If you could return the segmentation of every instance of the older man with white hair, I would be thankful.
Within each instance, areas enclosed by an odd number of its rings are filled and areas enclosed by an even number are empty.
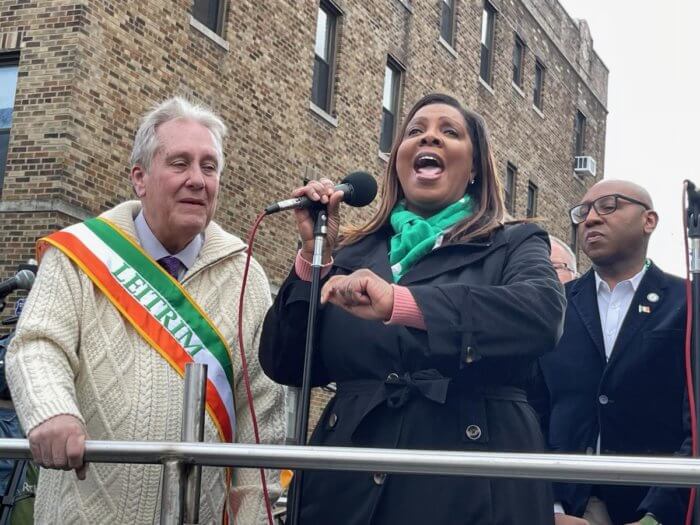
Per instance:
[[[161,466],[149,465],[83,464],[84,440],[180,440],[184,364],[191,361],[208,363],[206,442],[253,442],[253,427],[236,341],[238,318],[237,302],[245,259],[245,244],[211,221],[216,208],[220,177],[224,163],[222,143],[227,128],[212,111],[177,97],[162,103],[145,116],[134,140],[130,177],[138,201],[125,202],[97,217],[57,232],[40,241],[41,266],[8,354],[8,378],[19,416],[29,438],[34,460],[47,469],[41,472],[35,510],[37,523],[153,523],[158,520]],[[283,390],[262,374],[257,357],[261,324],[271,301],[269,286],[262,268],[253,261],[246,296],[243,339],[262,442],[282,443],[285,429]],[[236,468],[230,481],[224,469],[203,468],[200,523],[220,523],[225,512],[238,523],[253,524],[265,521],[265,509],[258,471]],[[277,477],[267,473],[275,494]]]
[[[554,268],[561,283],[564,284],[578,277],[576,256],[571,248],[563,240],[551,235],[549,236],[551,248],[550,260]]]

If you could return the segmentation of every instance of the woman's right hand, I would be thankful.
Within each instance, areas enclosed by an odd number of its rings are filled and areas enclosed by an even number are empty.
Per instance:
[[[308,182],[306,186],[295,189],[292,193],[292,197],[300,197],[305,196],[311,200],[326,205],[328,214],[326,240],[323,256],[323,265],[329,262],[336,243],[340,224],[339,206],[343,196],[343,192],[339,190],[334,190],[335,183],[328,179],[324,178],[317,181],[313,180]],[[312,262],[314,247],[313,231],[314,227],[314,215],[307,209],[295,209],[294,212],[298,230],[302,241],[301,254],[306,261]]]

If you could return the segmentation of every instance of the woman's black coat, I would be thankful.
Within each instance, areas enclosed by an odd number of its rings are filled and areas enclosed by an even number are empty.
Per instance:
[[[532,361],[555,346],[561,332],[565,300],[550,261],[547,235],[533,224],[502,227],[484,241],[445,245],[432,251],[407,272],[398,284],[408,286],[423,314],[427,330],[422,330],[363,320],[329,304],[320,313],[318,342],[313,371],[313,385],[337,384],[337,394],[328,405],[310,441],[314,445],[481,451],[541,451],[544,446],[537,419],[523,392]],[[419,524],[538,525],[554,523],[550,483],[536,481],[420,475],[385,475],[381,473],[306,471],[304,478],[301,524],[305,525],[328,524]],[[292,272],[282,287],[264,323],[259,359],[267,375],[279,383],[299,386],[301,381],[310,285]],[[365,267],[392,283],[388,258],[389,226],[337,252],[331,274],[347,274]]]

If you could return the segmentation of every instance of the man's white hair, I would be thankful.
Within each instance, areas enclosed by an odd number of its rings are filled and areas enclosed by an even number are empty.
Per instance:
[[[562,240],[552,235],[549,235],[550,243],[555,243],[561,247],[569,256],[572,262],[572,266],[571,269],[576,273],[578,273],[577,268],[577,260],[576,256],[570,246]]]
[[[139,165],[148,173],[159,145],[156,133],[159,126],[172,120],[179,119],[192,120],[206,127],[212,135],[217,159],[217,173],[220,174],[224,166],[223,140],[227,134],[227,129],[225,124],[215,113],[205,106],[192,103],[181,97],[173,97],[156,106],[143,117],[141,124],[136,134],[130,160],[132,166]]]

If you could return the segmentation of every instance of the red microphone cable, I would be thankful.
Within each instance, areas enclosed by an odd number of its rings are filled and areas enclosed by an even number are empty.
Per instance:
[[[243,341],[243,322],[244,298],[248,274],[252,256],[254,239],[258,228],[266,214],[263,211],[256,219],[248,238],[247,256],[243,276],[239,300],[238,323],[238,339],[242,370],[248,403],[250,408],[251,416],[256,444],[260,444],[259,430],[254,407],[254,404]],[[270,499],[265,477],[264,468],[260,467],[260,474],[265,503],[268,522],[269,525],[273,525],[273,519]]]
[[[692,325],[692,294],[688,256],[689,252],[687,232],[687,226],[686,199],[688,184],[687,179],[684,183],[682,204],[683,220],[683,231],[685,251],[686,283],[686,310],[685,358],[686,368],[686,382],[688,394],[691,425],[692,451],[693,458],[698,456],[698,444],[696,410],[695,403],[694,387],[692,375],[692,356],[691,347]],[[693,487],[690,492],[685,524],[692,525],[694,502],[697,488]]]
[[[244,296],[253,249],[254,239],[260,224],[266,215],[289,208],[280,208],[279,204],[265,210],[258,215],[248,237],[247,257],[244,270],[239,301],[238,324],[238,341],[245,387],[251,414],[256,444],[260,444],[259,432],[255,411],[246,358],[243,343],[243,322]],[[350,193],[350,198],[347,202],[353,206],[364,206],[370,203],[376,195],[377,189],[376,182],[372,176],[364,172],[353,172],[342,181],[352,187],[355,191]],[[273,525],[271,505],[263,468],[260,468],[261,479],[269,525]],[[295,204],[299,204],[298,199]]]

